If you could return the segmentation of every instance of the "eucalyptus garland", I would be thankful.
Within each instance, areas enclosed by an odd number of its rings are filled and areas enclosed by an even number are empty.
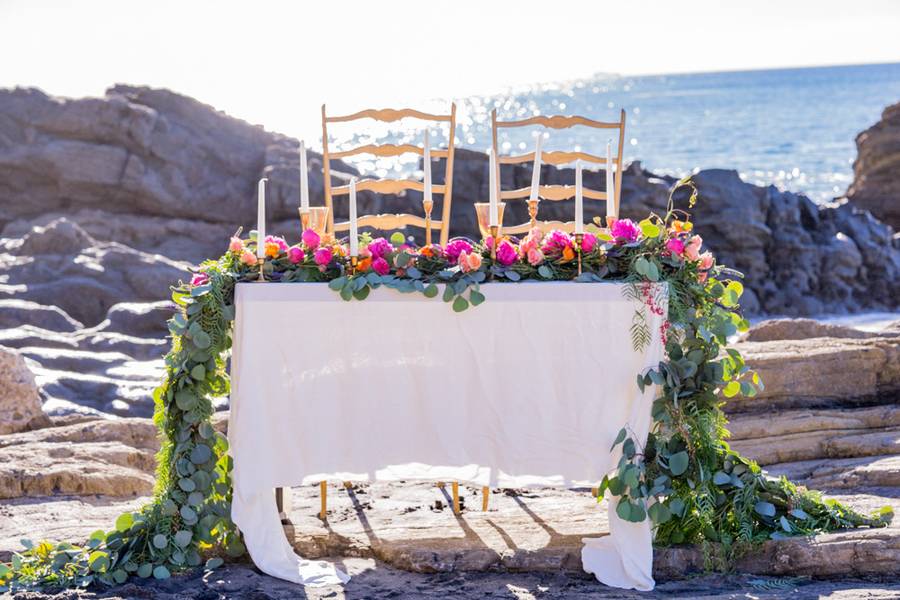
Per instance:
[[[161,432],[154,499],[140,511],[120,515],[111,531],[97,531],[83,544],[22,541],[26,548],[0,569],[0,591],[33,587],[65,587],[120,584],[132,577],[165,579],[173,573],[197,567],[216,568],[225,557],[240,557],[246,550],[230,518],[232,460],[227,454],[227,439],[212,426],[213,399],[230,393],[226,362],[232,343],[235,284],[263,277],[270,282],[326,282],[344,301],[363,300],[379,286],[441,299],[459,313],[485,301],[481,283],[529,280],[626,283],[624,294],[635,303],[630,342],[638,352],[652,339],[647,310],[666,317],[659,333],[665,341],[665,360],[637,376],[637,387],[659,386],[649,438],[643,446],[623,427],[611,449],[621,448],[622,456],[615,472],[604,478],[598,498],[613,496],[619,517],[635,522],[652,519],[657,544],[701,543],[722,548],[727,560],[740,548],[768,539],[859,526],[882,526],[892,517],[889,508],[870,518],[787,481],[766,476],[755,463],[729,448],[722,398],[755,395],[763,384],[728,340],[749,326],[739,313],[740,273],[716,264],[687,218],[672,207],[671,197],[665,216],[652,215],[638,224],[624,218],[606,228],[594,225],[579,239],[557,230],[546,235],[536,229],[520,239],[474,241],[458,238],[444,246],[415,247],[397,233],[389,240],[362,235],[358,267],[351,273],[346,245],[307,229],[300,244],[290,246],[280,237],[242,239],[237,232],[223,257],[200,264],[192,280],[173,287],[172,298],[178,309],[168,323],[173,345],[166,357],[166,377],[154,393],[154,419]],[[698,193],[689,179],[678,183],[691,188],[691,208]]]

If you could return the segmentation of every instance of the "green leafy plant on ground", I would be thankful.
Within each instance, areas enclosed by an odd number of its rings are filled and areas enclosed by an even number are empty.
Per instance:
[[[603,479],[601,489],[616,499],[618,516],[630,521],[653,520],[657,544],[714,543],[725,549],[723,567],[739,548],[768,539],[861,526],[882,526],[891,518],[888,509],[870,518],[785,480],[766,477],[755,463],[738,455],[728,447],[723,398],[755,395],[763,384],[727,340],[748,325],[739,312],[740,274],[714,263],[711,253],[699,253],[701,241],[688,220],[677,220],[671,201],[666,216],[652,216],[638,223],[622,219],[607,230],[591,225],[581,244],[566,233],[533,231],[520,240],[502,239],[496,249],[459,238],[441,246],[414,247],[364,235],[361,246],[366,252],[356,272],[349,272],[346,246],[304,231],[303,243],[290,247],[280,238],[266,238],[262,273],[271,282],[326,282],[344,301],[365,300],[371,290],[382,286],[444,300],[458,313],[484,302],[481,283],[523,281],[625,282],[624,294],[636,304],[630,340],[638,352],[653,339],[647,310],[665,318],[659,334],[665,338],[665,360],[637,376],[638,387],[659,386],[661,392],[653,405],[653,428],[644,446],[623,428],[613,446],[623,451],[616,471]],[[223,257],[202,263],[192,281],[172,288],[177,311],[168,323],[173,345],[166,357],[166,378],[154,393],[154,420],[162,435],[153,501],[137,512],[120,515],[111,531],[96,531],[84,545],[22,542],[25,547],[8,565],[0,565],[0,591],[32,587],[66,587],[121,584],[131,577],[164,579],[174,573],[197,567],[216,568],[225,556],[238,557],[246,551],[230,517],[232,461],[227,454],[227,439],[212,427],[213,398],[229,394],[226,360],[231,349],[235,283],[257,279],[260,269],[253,235],[248,241],[235,236]],[[691,188],[691,207],[698,195],[689,179],[679,184]]]

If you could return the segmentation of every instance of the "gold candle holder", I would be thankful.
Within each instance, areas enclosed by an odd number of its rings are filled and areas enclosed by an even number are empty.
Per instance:
[[[350,265],[349,274],[353,275],[357,272],[359,258],[355,255],[350,256]]]
[[[306,210],[302,209],[298,209],[301,222],[301,236],[303,231],[310,229],[314,231],[321,237],[324,233],[326,229],[330,210],[328,207],[310,207]]]
[[[423,200],[423,207],[425,215],[425,245],[430,246],[432,242],[431,214],[433,207],[433,200]]]
[[[530,223],[531,229],[535,227],[537,223],[537,217],[539,200],[528,200],[528,212],[530,219]]]
[[[497,246],[499,242],[499,226],[495,225],[490,225],[490,232],[492,240],[491,251],[491,257],[492,261],[496,260]]]
[[[483,239],[487,238],[491,230],[490,227],[490,203],[474,203],[478,225],[481,237]],[[502,224],[504,216],[505,202],[498,202],[498,222]]]
[[[258,277],[256,282],[260,283],[265,282],[264,269],[265,257],[261,258],[258,257],[257,263],[258,265]]]
[[[577,233],[574,235],[576,248],[575,248],[577,259],[577,272],[579,276],[582,274],[582,245],[584,234],[582,233]]]

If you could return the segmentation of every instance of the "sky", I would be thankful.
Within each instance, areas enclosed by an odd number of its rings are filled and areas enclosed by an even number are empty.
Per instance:
[[[506,87],[576,79],[602,73],[635,75],[900,61],[900,0],[689,0],[572,1],[556,0],[501,2],[485,0],[384,1],[166,0],[0,0],[0,87],[36,86],[51,94],[75,97],[100,95],[115,82],[170,88],[272,130],[315,139],[323,101],[337,113],[367,107],[420,105],[430,100],[503,92]]]

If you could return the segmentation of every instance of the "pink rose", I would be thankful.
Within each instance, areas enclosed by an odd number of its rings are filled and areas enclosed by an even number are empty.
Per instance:
[[[468,254],[464,249],[458,256],[458,263],[462,271],[466,273],[476,271],[481,267],[482,261],[481,255],[477,253]]]
[[[242,251],[244,247],[243,241],[239,237],[233,236],[230,241],[229,246],[229,251],[234,253],[238,253]]]
[[[450,264],[453,265],[457,263],[459,257],[462,252],[471,253],[473,249],[471,243],[464,239],[456,239],[449,242],[444,249],[445,256]]]
[[[331,247],[323,246],[315,251],[314,255],[314,259],[315,263],[321,267],[328,265],[331,261],[333,257],[333,253]]]
[[[693,261],[700,260],[700,251],[702,244],[702,238],[698,235],[694,235],[688,242],[685,247],[684,254],[688,260]]]
[[[504,266],[508,266],[514,263],[518,256],[518,253],[514,245],[508,240],[502,240],[498,245],[496,256],[498,262]]]
[[[671,238],[667,241],[666,246],[667,250],[672,254],[680,257],[684,253],[685,249],[685,245],[683,241],[677,238]]]
[[[610,233],[617,242],[624,243],[629,243],[637,241],[641,234],[639,227],[631,219],[619,219],[614,222],[610,228]]]
[[[382,237],[379,237],[368,244],[368,250],[370,251],[373,258],[378,258],[383,257],[390,253],[394,250],[393,246],[389,241]]]
[[[597,238],[594,234],[590,233],[584,233],[582,240],[582,252],[588,253],[592,251],[596,247],[597,243]]]
[[[714,262],[714,258],[711,252],[707,251],[701,254],[699,260],[700,260],[699,269],[706,271],[712,268]]]
[[[315,250],[319,245],[321,240],[319,235],[312,229],[306,229],[302,234],[301,238],[303,243],[307,248],[311,250]]]
[[[205,284],[209,281],[209,276],[205,273],[197,273],[193,275],[191,282],[191,286],[199,286]]]
[[[528,250],[527,255],[528,262],[533,266],[537,266],[539,264],[544,261],[544,255],[541,250],[535,247]]]
[[[387,261],[383,258],[379,256],[372,261],[371,266],[374,271],[379,275],[387,275],[390,271],[390,266]]]
[[[257,257],[255,253],[250,250],[245,248],[241,253],[240,258],[240,262],[244,264],[252,266],[257,264]]]
[[[289,261],[293,264],[297,264],[301,262],[304,258],[305,254],[301,247],[297,245],[294,245],[289,248],[287,253]]]

